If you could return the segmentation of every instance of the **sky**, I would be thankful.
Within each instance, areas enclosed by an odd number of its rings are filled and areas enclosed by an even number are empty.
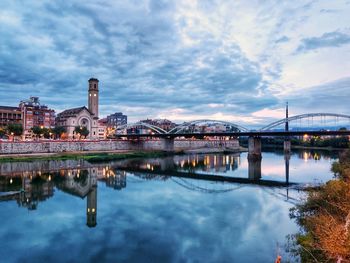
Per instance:
[[[100,79],[100,117],[120,111],[129,116],[129,122],[147,118],[166,118],[178,123],[198,119],[214,119],[230,121],[246,126],[259,126],[284,117],[285,102],[289,102],[291,115],[315,112],[327,112],[349,114],[350,80],[350,0],[318,1],[288,1],[268,0],[264,1],[194,0],[112,0],[31,1],[1,0],[0,5],[0,105],[14,106],[30,96],[39,96],[41,101],[58,112],[87,104],[88,79],[92,77]]]

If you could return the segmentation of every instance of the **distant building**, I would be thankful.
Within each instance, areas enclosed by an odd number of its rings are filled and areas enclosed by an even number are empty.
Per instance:
[[[156,126],[166,131],[169,131],[177,126],[177,124],[167,119],[147,119],[145,120],[141,120],[140,122],[146,123],[151,125]]]
[[[19,108],[18,107],[4,106],[0,106],[0,128],[4,128],[9,124],[21,124],[22,122],[22,114]]]
[[[38,97],[31,97],[27,100],[20,101],[19,107],[22,117],[22,123],[25,137],[31,137],[32,135],[31,129],[36,126],[46,128],[53,128],[55,125],[55,112],[53,109],[49,109],[46,105],[41,105]]]
[[[62,126],[66,128],[67,133],[67,137],[71,139],[75,137],[74,130],[76,126],[86,127],[89,131],[88,138],[93,139],[99,139],[98,122],[99,90],[99,83],[98,79],[90,78],[88,82],[89,82],[88,96],[88,108],[84,106],[76,108],[68,109],[58,114],[56,120],[57,126]]]
[[[119,126],[121,126],[127,124],[127,115],[125,115],[121,112],[117,112],[108,116],[107,117],[107,123],[109,127],[113,127],[115,128]]]
[[[0,106],[0,127],[3,128],[10,124],[22,124],[24,132],[24,137],[31,137],[32,135],[31,128],[36,126],[40,127],[51,128],[55,126],[55,112],[53,109],[49,109],[46,105],[41,105],[38,97],[31,97],[27,100],[21,101],[18,107],[6,106]]]
[[[105,118],[98,120],[98,138],[101,139],[106,139],[108,134],[108,130],[107,119]]]

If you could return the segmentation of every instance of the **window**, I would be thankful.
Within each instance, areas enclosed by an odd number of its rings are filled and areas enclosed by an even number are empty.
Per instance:
[[[94,86],[95,90],[97,87],[97,85],[95,83]]]

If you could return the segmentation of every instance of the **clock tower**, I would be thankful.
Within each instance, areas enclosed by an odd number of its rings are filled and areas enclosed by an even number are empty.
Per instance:
[[[94,117],[98,118],[98,113],[99,95],[99,87],[98,89],[99,80],[95,78],[90,78],[88,82],[89,82],[88,97],[88,108],[90,112],[94,115]]]

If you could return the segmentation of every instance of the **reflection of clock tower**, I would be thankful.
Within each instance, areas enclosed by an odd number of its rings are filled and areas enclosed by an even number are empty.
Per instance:
[[[90,78],[89,81],[88,100],[88,110],[95,115],[93,116],[98,118],[98,107],[99,95],[99,91],[98,86],[99,80],[95,78]]]
[[[87,226],[90,227],[95,227],[97,224],[97,185],[94,186],[93,185],[87,196]]]

